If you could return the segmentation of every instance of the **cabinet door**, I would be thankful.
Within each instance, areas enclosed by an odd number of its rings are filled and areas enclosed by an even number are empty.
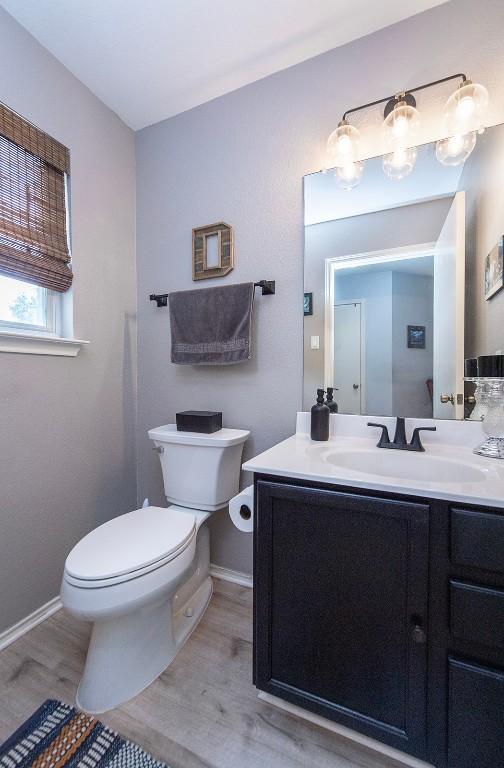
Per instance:
[[[448,760],[449,768],[496,768],[504,764],[504,672],[453,658],[449,658],[449,715]]]
[[[257,484],[254,577],[255,599],[255,680],[257,687],[419,757],[425,757],[426,705],[426,632],[428,561],[428,506],[259,480]]]

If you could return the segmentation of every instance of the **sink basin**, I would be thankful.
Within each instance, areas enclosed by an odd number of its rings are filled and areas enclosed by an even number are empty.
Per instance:
[[[422,453],[385,449],[362,449],[348,451],[338,450],[320,451],[319,459],[327,462],[336,467],[367,475],[381,476],[428,483],[447,484],[466,484],[484,482],[487,478],[488,470],[473,465],[467,462],[462,462]]]

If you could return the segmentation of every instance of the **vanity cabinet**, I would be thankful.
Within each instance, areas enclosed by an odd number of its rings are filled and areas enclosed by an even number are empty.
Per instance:
[[[504,566],[501,559],[504,548],[504,514],[468,508],[460,508],[443,501],[320,485],[300,481],[257,475],[254,544],[254,678],[257,688],[443,768],[493,768],[504,763]]]

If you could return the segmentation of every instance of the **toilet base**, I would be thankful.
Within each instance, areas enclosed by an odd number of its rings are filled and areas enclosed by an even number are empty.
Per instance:
[[[207,576],[189,598],[172,615],[173,597],[134,613],[108,621],[94,623],[84,673],[76,695],[76,704],[78,708],[91,714],[99,714],[116,707],[137,695],[152,683],[171,663],[201,619],[210,601],[213,590],[212,578]]]

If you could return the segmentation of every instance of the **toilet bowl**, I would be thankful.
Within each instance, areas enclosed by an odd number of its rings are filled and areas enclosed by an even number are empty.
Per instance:
[[[238,492],[239,473],[243,444],[249,435],[248,431],[224,429],[212,434],[179,433],[172,424],[149,431],[160,456],[167,498],[179,502],[165,508],[149,506],[121,515],[93,530],[74,547],[66,561],[60,595],[64,606],[74,617],[93,623],[84,673],[76,697],[78,707],[90,713],[99,713],[120,705],[140,692],[158,677],[172,661],[200,620],[212,596],[212,581],[209,575],[209,531],[205,522],[214,510],[221,508]],[[196,500],[200,506],[189,506]]]

